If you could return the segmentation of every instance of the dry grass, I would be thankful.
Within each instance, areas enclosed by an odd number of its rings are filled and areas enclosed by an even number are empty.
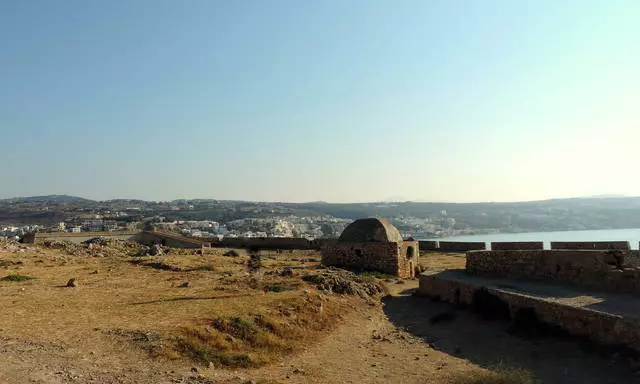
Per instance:
[[[535,380],[532,374],[528,370],[507,367],[503,366],[497,366],[494,370],[478,369],[459,373],[452,377],[450,381],[451,384],[534,384]]]
[[[224,257],[225,249],[210,249],[203,255],[194,255],[192,250],[172,250],[171,255],[156,257],[94,257],[67,255],[56,249],[36,248],[20,255],[21,265],[6,264],[8,276],[0,280],[21,281],[29,276],[38,277],[22,290],[11,289],[11,284],[0,284],[0,321],[5,336],[35,339],[55,339],[70,345],[82,345],[109,354],[135,345],[131,353],[174,361],[190,360],[230,367],[250,367],[270,362],[301,348],[307,343],[316,340],[335,326],[340,315],[352,310],[360,299],[354,297],[326,296],[300,278],[305,274],[317,270],[319,255],[313,252],[267,253],[263,256],[259,273],[251,274],[247,272],[248,255],[241,250],[238,257]],[[287,265],[295,270],[294,276],[282,276],[279,269]],[[63,288],[70,277],[76,278],[79,285],[75,288]],[[190,282],[187,288],[178,288],[184,282]],[[140,335],[158,335],[149,340]],[[294,258],[306,260],[298,263]]]
[[[430,252],[420,252],[420,265],[423,270],[432,270],[455,269],[465,269],[466,257],[465,253],[452,253]]]
[[[18,274],[11,274],[0,278],[0,282],[1,281],[22,282],[34,279],[34,277]]]

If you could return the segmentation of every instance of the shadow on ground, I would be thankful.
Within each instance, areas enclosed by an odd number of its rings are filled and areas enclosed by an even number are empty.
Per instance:
[[[450,304],[434,302],[426,297],[412,296],[413,290],[405,290],[398,295],[388,296],[383,299],[384,312],[392,323],[429,343],[434,348],[451,355],[466,359],[477,365],[490,368],[502,363],[510,366],[528,369],[541,383],[579,383],[583,384],[622,383],[640,383],[640,376],[633,375],[628,363],[615,355],[605,354],[575,341],[551,336],[535,339],[517,337],[508,333],[509,323],[505,321],[486,321],[464,309],[459,309]]]

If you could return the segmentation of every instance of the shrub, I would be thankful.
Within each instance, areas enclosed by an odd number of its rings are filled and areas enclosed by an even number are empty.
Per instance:
[[[15,274],[10,274],[0,279],[0,280],[5,281],[19,282],[26,281],[34,279],[34,277],[29,276],[25,275]]]

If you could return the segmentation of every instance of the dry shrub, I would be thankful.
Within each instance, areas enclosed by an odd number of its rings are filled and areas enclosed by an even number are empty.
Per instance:
[[[25,275],[15,274],[11,274],[0,278],[0,281],[4,281],[19,282],[26,281],[34,279],[34,277],[29,276]]]
[[[375,297],[380,295],[386,293],[384,285],[378,281],[375,277],[369,276],[361,276],[349,271],[338,269],[330,269],[321,273],[303,276],[303,280],[315,284],[318,289],[333,293],[355,295],[365,298]]]
[[[175,350],[180,354],[193,360],[205,363],[212,362],[217,365],[229,367],[252,367],[271,362],[275,359],[300,349],[310,341],[317,339],[322,332],[333,327],[337,320],[335,308],[325,310],[324,302],[319,295],[311,295],[304,298],[290,298],[282,300],[275,305],[276,310],[264,310],[272,313],[251,314],[244,316],[219,317],[202,326],[183,327],[179,336],[175,338]]]

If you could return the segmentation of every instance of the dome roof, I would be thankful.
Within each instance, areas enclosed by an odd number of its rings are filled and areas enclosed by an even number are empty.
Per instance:
[[[402,242],[403,238],[397,229],[385,219],[371,218],[366,218],[362,219],[359,219],[348,225],[342,233],[339,239],[339,242],[356,242],[360,243],[367,242]]]

